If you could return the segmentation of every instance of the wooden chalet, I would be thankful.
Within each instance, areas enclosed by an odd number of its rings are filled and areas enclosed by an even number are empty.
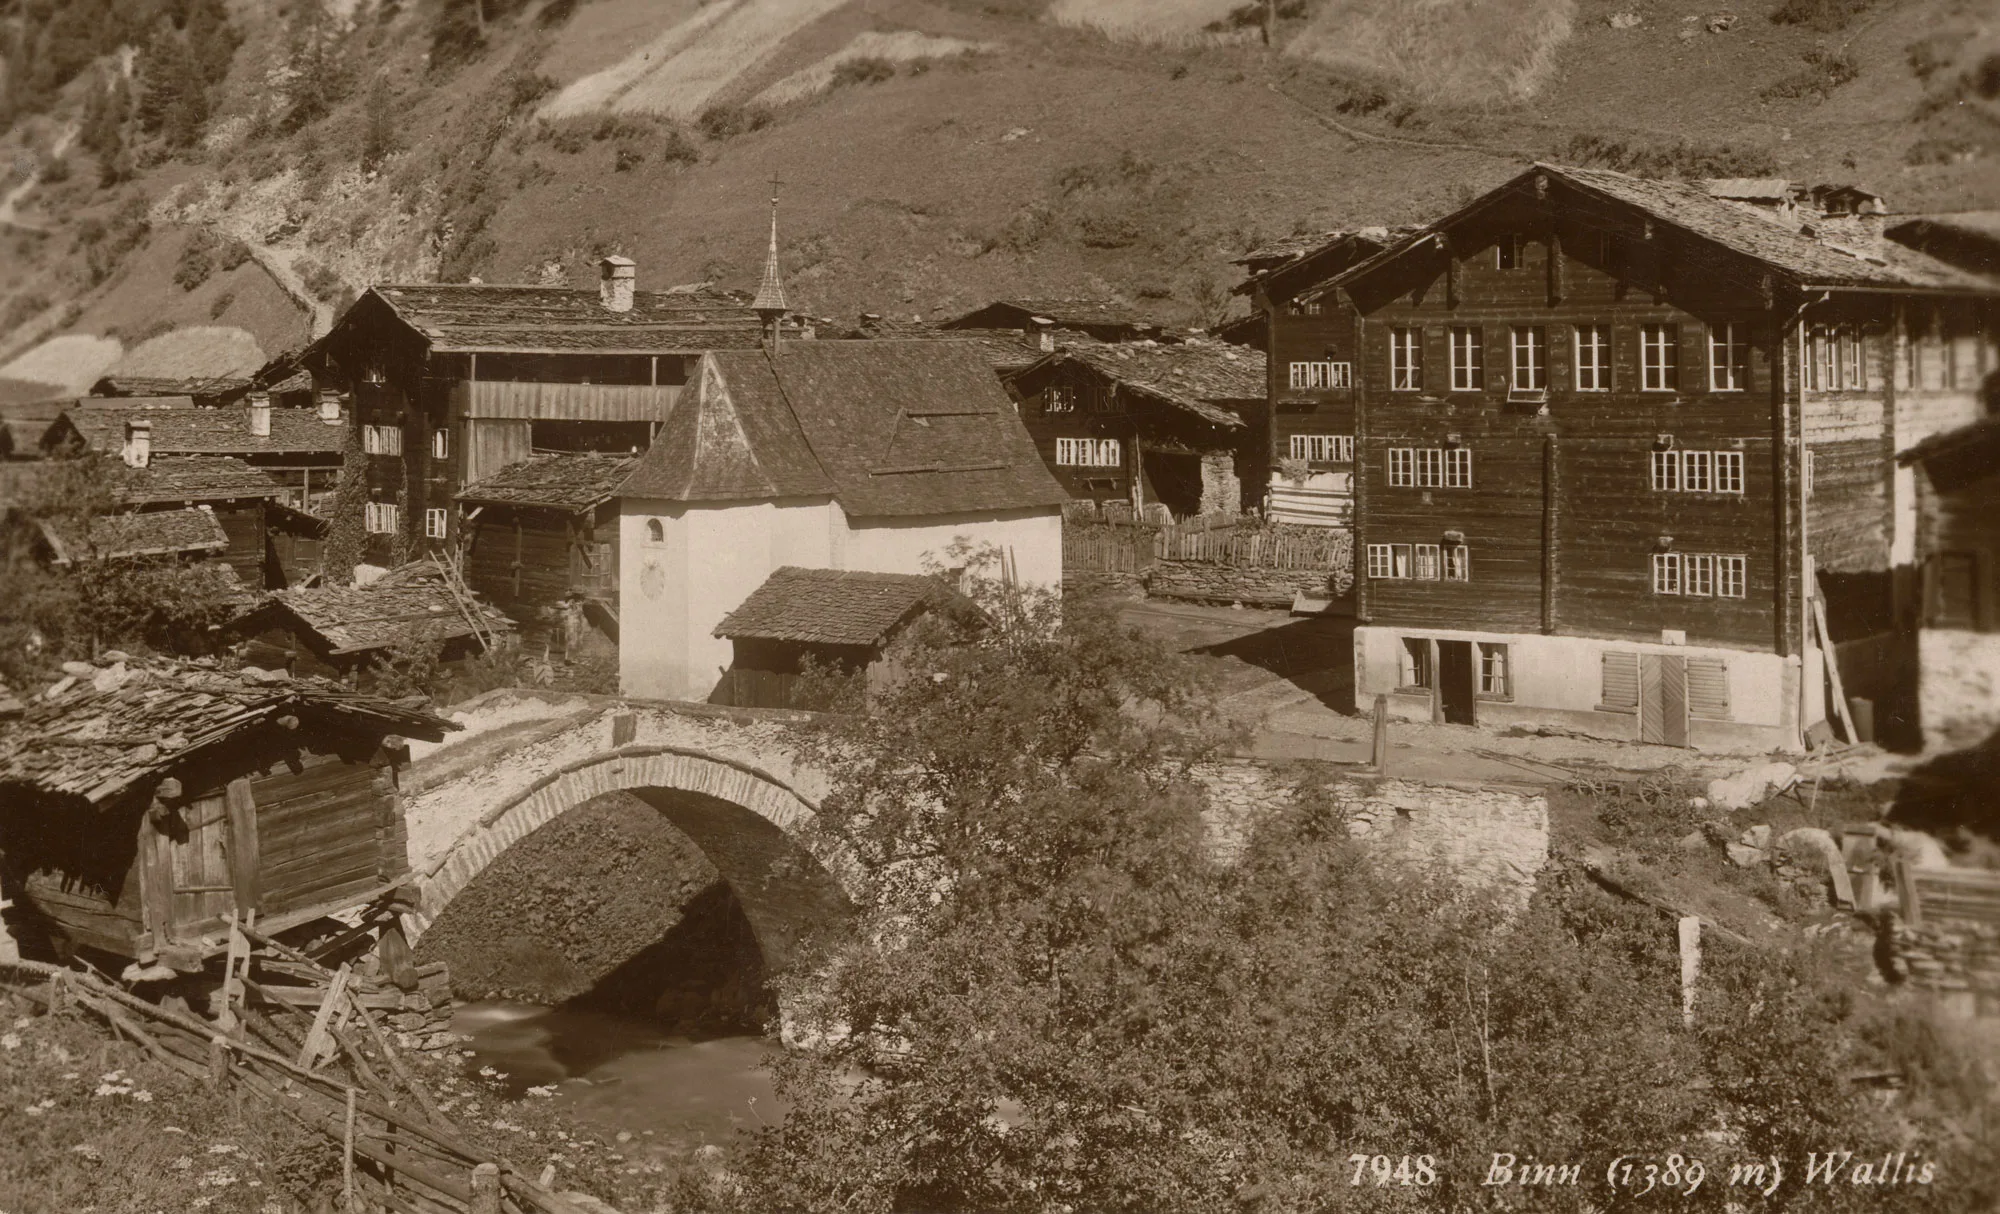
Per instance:
[[[1892,240],[1964,269],[1988,275],[2000,275],[2000,211],[1986,210],[1892,217],[1884,233]]]
[[[426,646],[438,646],[440,662],[450,667],[513,635],[514,625],[504,613],[475,596],[454,590],[449,572],[427,557],[389,571],[370,582],[354,585],[324,585],[276,591],[230,626],[230,636],[240,639],[243,659],[262,668],[339,679],[359,688],[371,678],[375,667]]]
[[[240,404],[203,408],[186,396],[81,399],[72,403],[44,432],[40,442],[45,455],[82,450],[121,454],[130,445],[134,421],[146,424],[152,456],[225,456],[234,458],[274,478],[280,489],[280,499],[297,509],[311,510],[327,501],[337,486],[348,436],[337,400],[328,408],[309,410],[273,406],[265,394],[251,393]]]
[[[1813,207],[1791,218],[1687,184],[1642,179],[1604,170],[1539,165],[1336,277],[1321,293],[1349,312],[1356,408],[1357,698],[1363,708],[1382,693],[1396,715],[1453,722],[1553,724],[1600,736],[1674,744],[1797,748],[1846,715],[1850,695],[1887,703],[1906,674],[1893,655],[1915,606],[1915,495],[1894,454],[1980,415],[1979,383],[2000,363],[2000,284],[1883,239],[1880,203],[1842,190],[1807,196]]]
[[[1237,260],[1247,277],[1235,290],[1251,297],[1252,315],[1227,327],[1220,336],[1265,350],[1267,379],[1258,430],[1266,451],[1258,496],[1273,521],[1344,528],[1352,522],[1355,419],[1355,329],[1353,315],[1325,285],[1345,270],[1387,248],[1408,230],[1374,227],[1296,236],[1262,247]]]
[[[800,676],[815,665],[819,673],[860,677],[870,692],[885,686],[900,673],[892,648],[921,617],[934,616],[955,630],[982,628],[987,621],[975,603],[939,578],[930,575],[789,567],[774,570],[767,580],[716,626],[713,634],[732,643],[733,659],[708,699],[712,703],[744,707],[816,707],[799,702]]]
[[[701,286],[638,292],[635,264],[621,256],[602,259],[600,289],[482,284],[383,285],[369,289],[299,360],[321,386],[351,392],[368,475],[368,559],[374,563],[463,543],[455,501],[458,491],[538,452],[643,452],[679,397],[693,366],[707,350],[757,348],[763,324],[745,295]]]
[[[1965,748],[1988,742],[2000,729],[2000,414],[1990,414],[1973,423],[1926,439],[1899,457],[1902,464],[1915,470],[1919,509],[1916,548],[1922,571],[1921,617],[1917,641],[1917,701],[1926,749]]]
[[[1089,513],[1128,521],[1165,513],[1173,519],[1220,513],[1235,514],[1257,500],[1243,489],[1262,483],[1262,430],[1257,424],[1265,386],[1264,358],[1260,352],[1208,339],[1175,344],[1087,342],[1061,345],[1030,366],[1005,378],[1038,451],[1075,502],[1091,504]]]
[[[1106,342],[1117,342],[1172,339],[1166,327],[1113,300],[1085,298],[1000,299],[939,324],[939,329],[984,332],[1010,331],[1038,339],[1044,333],[1067,332]]]
[[[638,463],[638,456],[579,453],[541,453],[505,467],[458,492],[466,578],[471,588],[497,603],[524,624],[548,624],[594,604],[593,615],[615,621],[618,590],[618,488]]]
[[[436,741],[454,725],[423,709],[351,692],[328,682],[251,669],[225,670],[212,663],[118,659],[98,668],[84,667],[30,699],[20,715],[0,726],[0,872],[17,926],[61,952],[83,950],[191,973],[226,948],[229,916],[254,917],[259,930],[274,933],[355,907],[399,889],[410,876],[403,815],[395,778],[410,736]]]

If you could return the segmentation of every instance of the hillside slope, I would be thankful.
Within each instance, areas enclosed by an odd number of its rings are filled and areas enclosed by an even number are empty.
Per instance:
[[[638,259],[643,286],[702,280],[753,287],[765,236],[765,200],[778,180],[789,285],[806,311],[846,319],[860,309],[934,318],[1010,292],[1118,294],[1182,324],[1215,320],[1230,304],[1231,258],[1264,239],[1298,230],[1435,216],[1540,157],[1684,175],[1764,173],[1871,185],[1899,211],[2000,204],[2000,32],[1990,6],[1970,0],[1747,0],[1726,23],[1708,6],[1674,0],[1327,0],[1283,3],[1271,47],[1211,0],[1063,0],[1052,20],[1043,0],[511,0],[487,0],[484,43],[453,30],[464,0],[344,0],[307,25],[242,0],[229,10],[243,37],[195,144],[175,150],[131,132],[131,178],[107,185],[92,153],[72,149],[30,185],[62,131],[90,117],[90,97],[135,57],[110,55],[0,137],[0,193],[20,192],[0,230],[0,360],[56,333],[94,333],[133,344],[170,326],[239,325],[272,353],[307,336],[299,294],[330,304],[379,279],[588,282],[593,257],[616,250]]]

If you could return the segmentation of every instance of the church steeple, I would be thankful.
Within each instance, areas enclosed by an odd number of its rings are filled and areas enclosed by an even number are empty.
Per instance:
[[[778,199],[777,192],[779,183],[775,178],[772,182],[771,212],[769,246],[762,281],[751,306],[763,322],[767,347],[776,348],[780,323],[789,310],[783,287],[779,260],[777,218]]]

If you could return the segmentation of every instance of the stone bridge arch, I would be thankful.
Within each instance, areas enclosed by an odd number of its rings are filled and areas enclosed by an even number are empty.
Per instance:
[[[660,744],[631,744],[567,763],[488,808],[415,878],[421,909],[405,918],[413,943],[475,879],[511,847],[565,813],[607,793],[626,792],[649,804],[698,848],[732,888],[770,969],[787,963],[800,939],[849,914],[862,895],[859,866],[845,853],[809,832],[818,805],[790,782],[750,763],[684,746]]]

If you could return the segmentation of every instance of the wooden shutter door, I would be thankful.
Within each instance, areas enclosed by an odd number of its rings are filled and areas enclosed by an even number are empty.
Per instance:
[[[227,842],[230,831],[230,817],[225,796],[217,795],[188,802],[180,812],[187,832],[171,844],[171,866],[173,885],[172,921],[175,937],[187,938],[201,934],[206,924],[219,923],[235,904],[235,885],[228,865]]]
[[[1663,745],[1666,740],[1663,724],[1661,678],[1658,655],[1642,655],[1639,665],[1639,685],[1638,708],[1640,720],[1640,741]]]
[[[1730,720],[1730,704],[1726,662],[1719,658],[1687,658],[1686,663],[1688,716],[1696,718],[1714,720]]]
[[[1637,707],[1640,697],[1639,665],[1636,654],[1627,652],[1607,652],[1601,655],[1602,683],[1600,705],[1606,709],[1629,710]]]
[[[1681,655],[1647,654],[1641,660],[1641,733],[1643,741],[1684,747],[1687,743],[1688,700],[1685,659]]]

